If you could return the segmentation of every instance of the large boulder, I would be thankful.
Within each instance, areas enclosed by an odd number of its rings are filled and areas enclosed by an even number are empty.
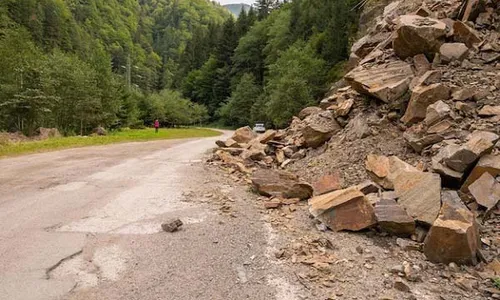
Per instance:
[[[275,130],[267,130],[265,133],[261,134],[258,138],[259,142],[263,144],[267,143],[275,138],[275,137],[277,133]]]
[[[371,154],[367,156],[365,164],[366,169],[368,174],[374,182],[380,185],[386,189],[394,189],[395,180],[399,178],[399,174],[404,173],[420,173],[420,171],[395,156],[390,157],[378,155]]]
[[[238,143],[247,143],[257,137],[257,135],[249,126],[245,126],[240,128],[236,130],[232,137],[232,139]]]
[[[106,129],[101,126],[94,128],[94,133],[98,135],[99,136],[106,136],[107,134],[107,133]]]
[[[450,168],[458,172],[463,172],[465,171],[482,156],[490,152],[493,148],[495,144],[499,139],[499,136],[491,132],[483,131],[475,131],[469,136],[469,140],[462,146],[454,145],[449,145],[441,150],[442,154],[441,162]]]
[[[430,225],[434,222],[439,212],[441,204],[441,199],[440,195],[441,189],[441,177],[437,174],[425,172],[405,171],[399,171],[393,180],[395,191],[399,198],[398,203],[405,208],[409,215],[416,220],[422,223]]]
[[[301,121],[302,120],[309,116],[313,114],[316,114],[321,112],[324,110],[320,107],[312,106],[311,107],[307,107],[303,109],[299,112],[298,117]]]
[[[383,230],[395,235],[408,236],[414,233],[415,229],[415,223],[413,219],[408,214],[403,207],[402,207],[393,199],[382,199],[376,203],[374,211],[379,225]]]
[[[305,126],[302,130],[302,135],[305,141],[306,146],[309,147],[316,148],[322,145],[332,137],[336,133],[342,129],[329,111],[324,111],[320,113],[313,114],[308,117],[304,119]]]
[[[424,120],[427,126],[430,126],[444,119],[450,115],[451,110],[450,106],[443,101],[441,100],[440,100],[428,106],[426,112],[425,120]]]
[[[334,172],[336,173],[324,175],[315,182],[313,184],[314,190],[314,194],[316,195],[320,195],[337,190],[341,189],[343,182],[342,178],[338,172]]]
[[[297,176],[283,171],[272,170],[268,169],[260,169],[254,173],[251,179],[254,190],[260,194],[269,197],[273,196],[277,197],[307,199],[313,195],[313,187],[307,183],[300,181]]]
[[[428,260],[438,263],[441,263],[474,264],[478,262],[476,257],[480,243],[478,228],[474,216],[462,202],[456,191],[444,191],[442,197],[443,204],[438,217],[433,224],[425,240],[424,247],[424,252]]]
[[[375,49],[376,46],[390,38],[391,34],[390,32],[380,32],[373,35],[367,35],[355,42],[351,48],[351,53],[355,54],[357,57],[362,59]]]
[[[440,100],[445,100],[449,99],[450,95],[450,89],[445,85],[440,83],[436,83],[428,86],[421,85],[414,88],[412,95],[405,113],[401,120],[406,124],[413,124],[417,122],[421,121],[425,119],[428,106]]]
[[[485,105],[485,106],[481,108],[478,112],[478,115],[482,117],[500,116],[500,105],[495,106],[489,105]]]
[[[500,155],[496,155],[488,154],[480,158],[480,159],[467,178],[461,187],[461,191],[465,193],[469,192],[469,186],[479,178],[486,172],[495,177],[500,175]]]
[[[460,21],[456,21],[453,26],[454,37],[455,41],[463,43],[469,48],[481,42],[482,40],[480,37],[478,32],[470,27],[464,23]]]
[[[62,136],[57,128],[45,128],[41,127],[37,129],[38,139],[42,140],[50,138],[57,138],[62,137]],[[104,131],[105,133],[105,129],[103,129]]]
[[[377,98],[386,103],[392,102],[400,98],[408,91],[410,83],[414,75],[411,65],[405,62],[399,60],[380,65],[369,67],[361,66],[353,70],[346,75],[345,79],[357,92]]]
[[[440,52],[439,50],[440,56],[442,61],[447,63],[453,61],[463,61],[467,56],[469,52],[469,49],[465,44],[461,43],[444,43],[440,48]]]
[[[484,207],[488,210],[496,206],[496,205],[500,199],[500,183],[496,181],[492,175],[486,172],[481,176],[477,180],[468,187],[470,192],[478,204]]]
[[[376,224],[376,220],[372,205],[365,196],[356,188],[350,188],[348,189],[335,191],[330,193],[314,197],[309,200],[309,210],[312,215],[332,230],[337,231],[343,230],[358,231],[372,226]]]
[[[403,59],[423,53],[430,57],[432,57],[434,53],[438,52],[442,43],[442,39],[446,34],[446,24],[438,20],[414,15],[404,15],[399,18],[398,26],[396,32],[396,37],[393,42],[393,48],[398,56]]]

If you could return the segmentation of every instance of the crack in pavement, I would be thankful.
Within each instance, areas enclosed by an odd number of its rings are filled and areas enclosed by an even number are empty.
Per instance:
[[[50,273],[58,267],[63,263],[68,260],[72,259],[77,256],[83,253],[83,249],[80,250],[63,258],[57,262],[57,263],[50,267],[46,269],[45,273],[46,277],[45,279],[48,280],[50,280]]]

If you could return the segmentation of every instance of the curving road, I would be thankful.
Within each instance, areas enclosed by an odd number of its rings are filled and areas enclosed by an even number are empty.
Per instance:
[[[0,300],[89,299],[267,299],[280,298],[269,279],[271,273],[266,256],[267,238],[266,227],[254,220],[259,217],[254,208],[241,206],[246,211],[235,218],[222,215],[209,203],[211,195],[206,193],[226,194],[236,198],[240,196],[234,188],[218,179],[201,162],[203,155],[212,148],[217,138],[159,141],[73,149],[0,160]],[[173,234],[161,232],[160,223],[170,217],[179,217],[186,223],[183,230]]]

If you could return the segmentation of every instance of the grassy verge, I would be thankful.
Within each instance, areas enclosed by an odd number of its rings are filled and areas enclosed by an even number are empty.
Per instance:
[[[214,130],[198,128],[182,128],[178,129],[160,129],[158,133],[155,133],[154,129],[132,130],[125,130],[111,133],[105,136],[66,137],[49,139],[40,141],[30,141],[0,145],[0,157],[24,154],[28,153],[41,152],[70,148],[100,145],[105,145],[114,143],[138,141],[145,141],[167,139],[177,139],[203,137],[211,137],[220,135],[220,133]]]

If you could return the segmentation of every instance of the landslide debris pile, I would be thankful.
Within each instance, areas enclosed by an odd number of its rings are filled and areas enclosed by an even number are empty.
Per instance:
[[[375,27],[353,45],[350,62],[351,69],[318,106],[304,108],[285,130],[269,130],[261,135],[255,135],[249,127],[239,128],[231,139],[217,142],[214,160],[222,163],[230,173],[242,174],[258,193],[271,198],[263,205],[270,209],[308,199],[310,214],[333,231],[358,231],[370,228],[402,237],[411,238],[431,262],[499,266],[500,251],[500,1],[421,1],[421,6],[415,8],[415,1],[395,1],[387,6]],[[500,271],[497,267],[490,279],[498,278]],[[485,292],[489,296],[499,291],[493,288]]]

